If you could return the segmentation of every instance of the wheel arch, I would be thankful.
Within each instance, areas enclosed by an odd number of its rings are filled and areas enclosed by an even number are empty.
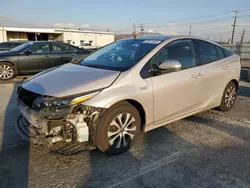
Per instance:
[[[237,92],[239,88],[239,82],[235,79],[233,79],[228,83],[232,82],[236,84]]]
[[[130,103],[129,104],[136,108],[140,115],[141,119],[141,130],[143,129],[146,124],[146,113],[143,107],[140,102],[136,101],[138,100],[130,99],[125,99],[118,101],[111,105],[109,108],[124,102]]]

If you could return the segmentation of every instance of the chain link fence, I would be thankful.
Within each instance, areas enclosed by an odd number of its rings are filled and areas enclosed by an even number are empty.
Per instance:
[[[236,54],[240,55],[242,61],[243,60],[250,60],[250,44],[223,44],[221,45],[228,49],[232,51]]]

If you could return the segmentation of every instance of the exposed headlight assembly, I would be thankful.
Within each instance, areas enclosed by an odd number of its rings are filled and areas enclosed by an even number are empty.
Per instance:
[[[33,103],[33,108],[35,109],[39,109],[43,111],[54,111],[54,112],[66,107],[68,107],[82,103],[88,100],[100,92],[98,91],[99,92],[95,92],[81,96],[77,95],[78,96],[73,96],[66,98],[40,98],[36,99]]]

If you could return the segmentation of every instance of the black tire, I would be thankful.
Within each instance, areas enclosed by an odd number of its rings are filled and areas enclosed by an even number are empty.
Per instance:
[[[95,138],[97,148],[103,152],[109,155],[113,155],[120,154],[127,151],[134,143],[140,132],[141,124],[141,118],[139,113],[135,107],[130,104],[126,102],[122,102],[110,108],[101,116],[98,124],[97,127]],[[124,130],[119,130],[115,125],[111,124],[113,121],[118,122],[116,125],[120,123],[119,122],[118,115],[121,119],[123,125],[126,121],[126,118],[129,117],[127,122],[128,122],[132,121],[133,122],[126,127],[130,129],[135,129],[135,131],[127,131],[130,133],[134,135],[131,140],[131,137],[124,132],[129,129],[124,128],[120,128]],[[110,131],[118,132],[117,131],[120,133],[114,135],[109,137],[108,138],[108,134],[114,134]],[[113,144],[110,143],[113,138],[114,140]],[[121,140],[120,145],[120,147],[118,147],[119,143],[119,140]],[[114,139],[118,134],[120,135],[116,138]],[[124,137],[125,141],[125,145],[124,143],[123,138]],[[121,135],[126,135],[121,137]],[[130,116],[128,115],[126,114],[130,114]]]
[[[0,80],[4,80],[2,81],[7,80],[5,81],[13,79],[16,75],[16,71],[15,67],[11,64],[6,62],[0,62],[0,70],[1,68],[0,73]],[[12,72],[11,76],[4,78],[4,76],[1,76],[1,71],[4,66],[8,67],[11,72]]]
[[[237,87],[235,83],[231,81],[226,87],[224,91],[222,99],[221,104],[219,107],[219,110],[223,111],[226,112],[224,111],[229,111],[234,105],[236,100],[237,94]],[[228,95],[232,96],[231,100],[229,101],[228,102],[228,97],[227,97]]]

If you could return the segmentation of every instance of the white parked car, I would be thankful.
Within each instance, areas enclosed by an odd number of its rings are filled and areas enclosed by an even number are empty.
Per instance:
[[[116,154],[124,152],[129,149],[134,142],[140,131],[145,132],[208,109],[218,107],[223,111],[230,110],[234,105],[237,93],[241,67],[239,56],[217,44],[206,40],[187,36],[149,36],[120,40],[100,49],[86,57],[77,64],[68,64],[48,70],[32,77],[23,84],[18,90],[21,113],[30,125],[25,128],[21,123],[19,128],[23,130],[29,128],[30,137],[37,141],[43,140],[52,145],[62,142],[66,144],[86,142],[109,154]]]

